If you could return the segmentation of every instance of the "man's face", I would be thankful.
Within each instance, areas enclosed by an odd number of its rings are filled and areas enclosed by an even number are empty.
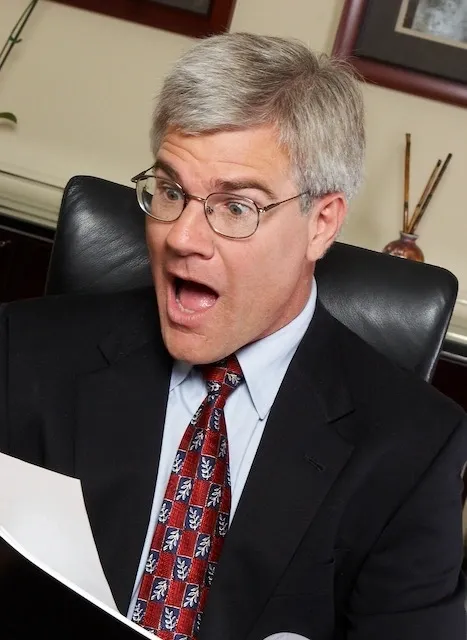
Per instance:
[[[231,239],[220,236],[213,231],[206,220],[203,203],[191,199],[179,219],[169,224],[147,217],[146,233],[161,322],[162,335],[167,348],[173,357],[194,364],[214,362],[234,352],[243,346],[277,331],[298,315],[305,305],[310,294],[314,263],[332,241],[329,222],[323,223],[322,202],[307,217],[301,213],[299,198],[262,214],[258,230],[246,239]],[[169,130],[162,143],[156,159],[165,167],[156,169],[156,174],[177,181],[188,194],[205,197],[214,192],[232,192],[227,183],[235,183],[234,193],[251,198],[259,207],[294,196],[300,192],[291,176],[288,155],[277,146],[274,128],[265,127],[195,136]],[[334,197],[327,209],[337,210]]]

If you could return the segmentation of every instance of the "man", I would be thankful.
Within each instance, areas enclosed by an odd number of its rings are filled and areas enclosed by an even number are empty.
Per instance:
[[[314,639],[464,640],[461,510],[461,472],[467,456],[466,418],[460,409],[421,380],[386,360],[329,315],[321,305],[313,268],[334,241],[344,221],[348,203],[360,185],[364,150],[363,107],[358,82],[344,64],[313,54],[297,41],[238,33],[205,38],[182,57],[164,83],[151,127],[155,166],[135,177],[139,203],[147,215],[147,240],[156,290],[99,296],[52,297],[6,305],[1,314],[0,447],[4,452],[81,479],[88,512],[103,566],[120,610],[166,640],[258,640],[281,631]]]

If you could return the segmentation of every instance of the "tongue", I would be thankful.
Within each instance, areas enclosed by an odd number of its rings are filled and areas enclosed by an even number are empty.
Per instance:
[[[177,297],[180,303],[186,310],[193,311],[198,311],[206,309],[213,306],[216,302],[217,296],[212,289],[203,285],[188,281],[184,281],[179,284]]]

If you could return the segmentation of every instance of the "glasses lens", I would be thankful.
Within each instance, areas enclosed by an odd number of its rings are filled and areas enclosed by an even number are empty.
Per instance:
[[[144,211],[149,214],[151,213],[151,204],[154,191],[154,178],[152,177],[146,176],[137,180],[136,187],[136,193],[138,202],[143,210]]]
[[[259,219],[259,214],[256,205],[252,200],[231,194],[211,194],[206,201],[206,212],[210,223],[214,230],[222,235],[234,238],[243,238],[251,235],[257,230]]]
[[[137,195],[141,208],[149,215],[163,221],[172,221],[178,218],[183,210],[185,199],[184,193],[178,185],[172,181],[151,176],[146,176],[137,182]]]

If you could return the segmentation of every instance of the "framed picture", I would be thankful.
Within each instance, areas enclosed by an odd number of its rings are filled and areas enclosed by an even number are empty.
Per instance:
[[[467,0],[346,0],[340,21],[333,49],[333,54],[348,59],[366,80],[394,89],[462,106],[467,106]]]
[[[235,6],[236,0],[53,0],[56,2],[130,21],[194,37],[201,37],[223,32],[229,29],[231,20]]]

